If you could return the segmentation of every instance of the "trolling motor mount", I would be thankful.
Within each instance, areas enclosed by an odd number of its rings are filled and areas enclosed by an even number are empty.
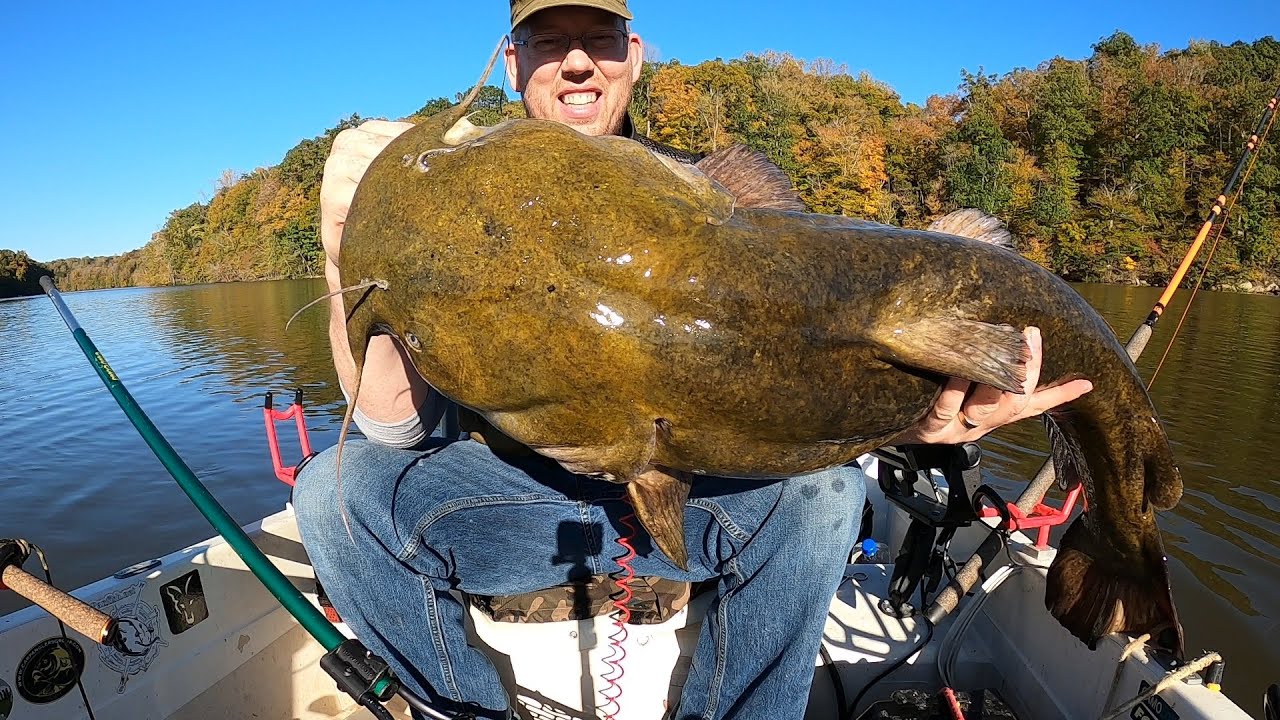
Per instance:
[[[975,442],[957,445],[906,445],[882,448],[873,453],[880,463],[879,484],[887,500],[905,511],[913,519],[897,556],[887,598],[880,602],[880,611],[898,618],[913,617],[917,611],[908,601],[926,577],[928,581],[921,589],[921,607],[925,597],[937,590],[948,556],[948,546],[957,529],[968,526],[979,517],[973,502],[981,487],[981,449]],[[940,489],[931,477],[934,470],[941,472],[947,486],[945,501],[939,498]],[[923,482],[928,490],[922,493],[916,485]]]

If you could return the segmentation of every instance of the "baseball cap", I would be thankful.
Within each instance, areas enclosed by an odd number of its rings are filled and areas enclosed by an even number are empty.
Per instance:
[[[626,0],[579,0],[569,1],[547,0],[510,0],[511,18],[511,25],[513,29],[533,14],[542,10],[563,6],[578,6],[596,8],[615,14],[626,20],[632,20],[633,16],[627,8]]]

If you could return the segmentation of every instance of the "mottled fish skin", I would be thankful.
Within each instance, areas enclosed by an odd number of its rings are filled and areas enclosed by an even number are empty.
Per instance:
[[[1182,490],[1166,438],[1133,364],[1103,319],[1061,279],[1007,249],[941,233],[909,230],[841,217],[738,206],[723,185],[695,169],[656,157],[634,140],[586,137],[558,123],[522,119],[502,124],[480,138],[446,150],[437,130],[416,128],[396,139],[370,167],[350,207],[340,264],[343,285],[385,279],[350,316],[349,333],[358,366],[370,333],[389,332],[402,340],[424,379],[512,439],[577,471],[627,483],[639,515],[661,549],[678,565],[685,559],[680,519],[689,477],[703,473],[763,481],[844,464],[894,437],[926,414],[949,375],[1019,391],[1025,378],[1024,327],[1039,326],[1045,346],[1042,380],[1049,384],[1087,376],[1095,390],[1053,414],[1060,478],[1086,484],[1090,510],[1075,523],[1050,574],[1049,608],[1071,632],[1092,646],[1107,633],[1174,628],[1169,647],[1181,651],[1181,637],[1153,510],[1173,506]]]

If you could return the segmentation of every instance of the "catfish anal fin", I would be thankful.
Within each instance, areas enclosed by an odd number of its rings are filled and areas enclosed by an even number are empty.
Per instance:
[[[690,493],[691,479],[687,473],[654,468],[640,474],[627,484],[628,495],[637,516],[660,550],[681,570],[688,570],[688,558],[683,527],[684,507]]]
[[[887,324],[881,327],[874,338],[882,349],[881,359],[892,363],[977,382],[1009,392],[1023,395],[1029,349],[1021,330],[1010,326],[957,318],[933,318],[925,317],[912,322]]]
[[[725,188],[735,199],[735,206],[741,208],[764,208],[804,212],[806,208],[785,172],[760,152],[743,145],[735,145],[714,152],[696,163],[698,169]]]

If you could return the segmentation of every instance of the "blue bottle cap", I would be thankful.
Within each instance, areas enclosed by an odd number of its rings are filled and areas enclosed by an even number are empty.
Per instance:
[[[878,544],[873,538],[867,538],[862,541],[861,546],[864,555],[869,556],[875,555],[878,550]]]

